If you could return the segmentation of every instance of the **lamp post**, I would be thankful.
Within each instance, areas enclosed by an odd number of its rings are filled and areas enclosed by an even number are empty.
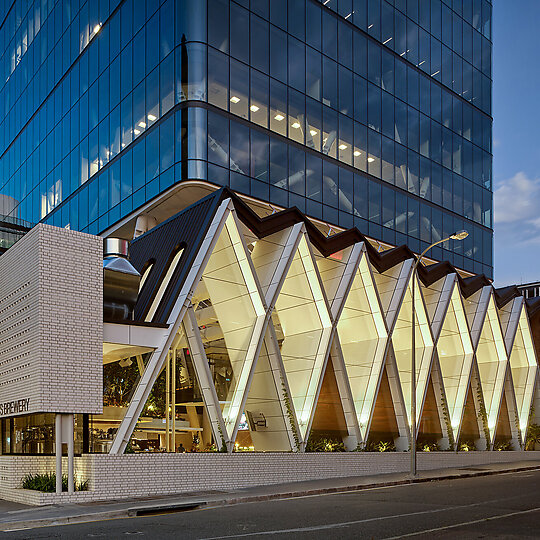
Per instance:
[[[414,264],[412,271],[412,290],[411,294],[412,300],[412,319],[411,326],[412,340],[411,363],[411,413],[410,424],[411,428],[410,441],[410,455],[411,457],[410,472],[411,477],[415,478],[417,471],[416,448],[417,435],[416,416],[416,353],[415,348],[416,344],[415,335],[416,318],[415,307],[415,285],[417,269],[422,259],[430,249],[439,244],[451,239],[458,240],[464,240],[468,235],[467,230],[459,230],[448,237],[440,240],[430,245],[423,251]]]

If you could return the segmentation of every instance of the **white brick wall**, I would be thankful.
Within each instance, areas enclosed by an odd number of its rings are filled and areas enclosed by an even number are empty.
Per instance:
[[[54,456],[0,456],[0,496],[5,499],[34,504],[50,504],[62,502],[78,502],[215,490],[229,490],[253,486],[340,477],[361,476],[408,471],[410,458],[407,452],[393,453],[277,453],[229,454],[211,453],[189,454],[165,454],[89,455],[75,458],[75,475],[78,481],[88,479],[90,491],[71,495],[41,494],[19,489],[22,478],[29,472],[52,472],[55,468]],[[540,459],[540,451],[517,452],[434,452],[418,454],[418,470],[428,470]]]
[[[19,241],[0,258],[0,403],[30,398],[28,412],[102,413],[102,240],[98,237],[65,229],[39,224]]]

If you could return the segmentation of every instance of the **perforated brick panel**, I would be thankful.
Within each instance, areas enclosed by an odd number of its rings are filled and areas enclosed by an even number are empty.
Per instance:
[[[0,416],[11,416],[36,412],[100,413],[102,409],[102,336],[103,332],[102,313],[102,238],[70,230],[39,224],[10,249],[0,257]]]

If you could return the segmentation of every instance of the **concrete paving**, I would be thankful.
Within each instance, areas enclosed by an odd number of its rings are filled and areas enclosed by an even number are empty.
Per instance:
[[[355,477],[344,477],[255,487],[226,491],[184,493],[172,496],[114,501],[32,507],[0,500],[0,531],[7,531],[129,517],[141,515],[169,513],[201,507],[206,508],[244,503],[331,493],[361,491],[369,488],[482,476],[530,470],[540,470],[540,461],[523,461],[519,462],[493,464],[470,467],[421,471],[414,480],[402,473]]]

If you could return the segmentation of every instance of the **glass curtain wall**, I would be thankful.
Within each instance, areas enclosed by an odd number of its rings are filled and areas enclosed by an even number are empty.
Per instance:
[[[391,243],[408,243],[416,252],[452,230],[466,228],[471,234],[463,244],[435,248],[433,254],[469,271],[492,273],[491,222],[491,4],[485,0],[463,4],[437,0],[422,6],[377,2],[294,0],[251,3],[219,0],[146,2],[119,1],[54,3],[16,1],[1,31],[5,74],[0,90],[4,111],[0,126],[0,193],[9,204],[0,213],[98,233],[178,182],[200,178],[284,206],[297,206],[313,216],[347,228],[355,225],[370,236]],[[204,103],[211,113],[193,106]]]

